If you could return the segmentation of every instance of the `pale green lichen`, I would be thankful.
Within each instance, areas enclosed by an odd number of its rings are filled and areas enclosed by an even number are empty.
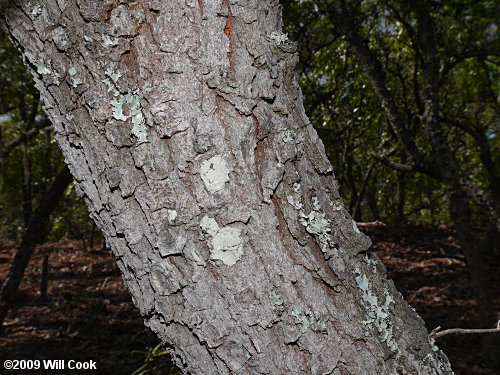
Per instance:
[[[56,85],[57,85],[61,84],[59,80],[60,76],[58,72],[51,69],[50,67],[52,63],[51,59],[46,62],[42,61],[44,60],[39,60],[34,62],[34,64],[37,70],[37,73],[43,75],[48,75]],[[27,57],[32,61],[33,61],[32,56],[34,55],[27,54]]]
[[[76,76],[78,72],[78,71],[75,67],[71,67],[68,71],[69,77],[70,75],[71,83],[72,87],[76,88],[79,85],[83,83],[82,79],[77,77]]]
[[[284,303],[283,299],[273,290],[269,292],[269,297],[271,302],[276,310],[280,311],[284,311],[283,303]]]
[[[436,352],[440,350],[439,349],[434,338],[429,338],[428,340],[432,351]]]
[[[43,61],[40,61],[36,63],[37,72],[40,74],[44,75],[48,75],[52,74],[52,70],[47,67],[44,63]]]
[[[298,216],[300,224],[305,227],[306,231],[316,237],[322,251],[329,256],[331,256],[334,245],[332,244],[331,231],[331,222],[326,218],[326,214],[322,209],[317,197],[312,197],[312,209],[307,215],[303,209],[304,205],[301,201],[301,197],[300,190],[301,188],[299,183],[294,183],[293,188],[295,194],[287,196],[287,200],[290,205],[298,211]]]
[[[111,78],[111,80],[115,83],[117,83],[118,79],[122,77],[122,73],[120,71],[116,71],[116,72],[109,68],[105,71],[105,73],[106,75]]]
[[[225,162],[220,155],[216,155],[211,158],[204,161],[201,165],[200,170],[200,174],[203,181],[207,189],[210,193],[214,193],[223,189],[226,182],[229,182],[229,171]]]
[[[307,216],[303,211],[299,215],[299,220],[309,233],[316,235],[320,237],[326,237],[321,239],[321,243],[327,242],[329,237],[329,233],[331,230],[330,225],[330,221],[326,219],[326,214],[321,211],[321,207],[317,197],[312,197],[313,208]]]
[[[316,332],[326,333],[327,329],[326,322],[322,314],[318,312],[313,312],[310,310],[306,310],[301,306],[293,304],[291,314],[293,316],[295,323],[301,325],[300,330],[303,334],[310,328]]]
[[[66,118],[68,121],[72,121],[74,119],[74,115],[72,114],[68,114],[70,113],[66,114]]]
[[[135,136],[138,144],[147,142],[147,129],[144,117],[142,113],[142,108],[141,103],[142,95],[137,91],[129,91],[124,95],[120,93],[117,87],[117,82],[122,76],[121,72],[116,72],[109,68],[104,72],[108,78],[101,81],[108,86],[108,90],[114,97],[110,102],[112,109],[112,117],[119,121],[126,121],[131,118],[132,125],[131,134]],[[124,105],[128,105],[128,115],[123,114]]]
[[[282,139],[284,143],[288,143],[294,141],[293,134],[291,130],[287,129],[284,133]]]
[[[221,228],[217,223],[214,218],[209,218],[208,216],[204,216],[200,222],[200,226],[202,230],[212,237],[210,244],[211,259],[221,260],[225,264],[231,266],[238,262],[243,254],[243,247],[240,230],[236,228],[226,227]]]
[[[415,366],[416,374],[420,374],[445,375],[452,375],[453,371],[449,363],[443,355],[439,352],[438,348],[437,351],[432,351],[428,353],[425,357],[418,361],[413,363],[417,365]]]
[[[144,118],[141,109],[141,105],[140,101],[142,97],[136,92],[126,94],[126,100],[129,105],[129,116],[132,120],[132,133],[137,139],[138,143],[147,142],[147,130]]]
[[[279,45],[289,40],[288,35],[279,31],[274,31],[270,33],[268,37],[269,40],[272,41],[277,45]]]
[[[381,304],[378,297],[373,293],[372,286],[367,276],[360,271],[357,267],[354,272],[356,276],[355,280],[358,287],[363,293],[362,296],[362,304],[366,311],[368,319],[362,323],[366,326],[365,335],[370,336],[373,331],[376,333],[380,341],[386,343],[390,350],[400,356],[398,345],[393,335],[393,324],[390,315],[390,311],[394,302],[394,300],[388,289],[384,289],[384,300]]]
[[[330,205],[334,211],[339,211],[344,209],[344,205],[341,199],[337,199],[337,200],[332,201],[331,200]]]

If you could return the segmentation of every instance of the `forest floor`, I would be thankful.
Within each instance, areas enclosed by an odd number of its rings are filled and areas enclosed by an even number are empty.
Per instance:
[[[144,363],[144,350],[157,346],[158,340],[143,324],[138,312],[134,307],[125,288],[117,268],[108,252],[98,247],[85,248],[81,241],[63,241],[37,247],[29,266],[15,307],[11,312],[0,333],[0,360],[59,359],[83,361],[96,360],[98,370],[85,373],[130,375]],[[429,331],[438,326],[445,328],[477,328],[476,308],[465,265],[451,230],[446,227],[412,227],[401,228],[378,227],[367,230],[373,241],[373,249],[384,262],[398,289],[425,320]],[[438,344],[448,356],[457,375],[498,375],[498,369],[487,369],[478,354],[481,346],[479,335],[449,335],[438,339]],[[43,254],[49,254],[49,276],[47,298],[44,302],[40,296],[41,269]],[[0,250],[0,281],[5,277],[15,249],[5,245]],[[162,356],[155,360],[150,375],[167,375],[168,357]],[[70,373],[65,371],[7,371],[1,373],[31,374]],[[500,272],[492,272],[492,285],[500,285]],[[496,259],[491,269],[500,270],[500,261]],[[496,296],[497,307],[500,307],[500,292]]]

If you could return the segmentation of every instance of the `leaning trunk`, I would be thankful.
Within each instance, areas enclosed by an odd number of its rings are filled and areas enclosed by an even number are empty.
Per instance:
[[[56,137],[94,219],[103,232],[121,270],[127,286],[147,325],[160,337],[183,372],[193,374],[396,374],[400,373],[451,374],[447,358],[429,341],[422,321],[386,278],[383,265],[373,256],[364,253],[370,244],[343,208],[331,167],[322,145],[304,113],[301,94],[294,71],[297,59],[293,45],[281,31],[280,8],[276,0],[137,1],[125,4],[114,1],[56,1],[35,5],[29,1],[8,9],[3,26],[23,54],[34,75],[48,113],[55,125]]]

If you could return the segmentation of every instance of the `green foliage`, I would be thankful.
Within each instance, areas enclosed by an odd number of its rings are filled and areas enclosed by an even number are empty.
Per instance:
[[[384,156],[391,163],[407,164],[411,162],[389,124],[390,120],[362,65],[332,12],[335,3],[344,3],[356,28],[373,55],[381,63],[385,84],[394,98],[405,127],[421,151],[432,158],[429,136],[423,124],[424,111],[423,107],[426,71],[424,67],[425,53],[417,38],[417,18],[407,0],[364,0],[360,1],[312,0],[284,1],[285,27],[291,38],[299,42],[300,63],[299,70],[306,111],[324,142],[349,210],[353,213],[357,200],[361,202],[357,215],[358,220],[380,219],[389,222],[401,223],[401,212],[410,222],[450,221],[444,185],[418,170],[412,173],[398,171],[378,161],[374,164],[372,174],[365,178],[375,155]],[[498,139],[499,123],[499,60],[500,44],[498,40],[498,5],[492,1],[436,1],[425,2],[436,27],[436,45],[441,70],[438,83],[441,123],[463,176],[476,186],[494,195],[492,175],[498,171],[500,160]],[[490,150],[492,163],[488,165],[481,142]]]
[[[136,350],[132,351],[132,354],[137,354],[143,357],[143,364],[136,370],[131,375],[143,375],[155,373],[160,373],[156,371],[161,371],[161,374],[166,375],[174,375],[178,374],[176,368],[172,366],[162,366],[158,367],[159,361],[162,357],[167,357],[169,354],[161,349],[161,343],[154,347],[155,348],[147,346],[145,350]]]
[[[47,119],[41,108],[38,91],[35,87],[31,76],[24,65],[18,52],[4,36],[0,34],[0,233],[0,237],[18,240],[23,231],[31,212],[35,210],[39,201],[49,188],[56,174],[64,165],[63,157],[53,138],[53,132]],[[57,240],[64,236],[81,239],[84,233],[90,233],[91,224],[84,202],[76,196],[74,189],[69,188],[55,215],[51,217],[52,224],[49,236],[50,240]]]

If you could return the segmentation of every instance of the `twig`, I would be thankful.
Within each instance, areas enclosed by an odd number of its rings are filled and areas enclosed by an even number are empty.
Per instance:
[[[367,227],[375,227],[379,226],[386,227],[386,224],[380,221],[377,220],[373,222],[357,222],[356,224],[357,226],[362,228]]]
[[[496,333],[500,333],[500,321],[499,321],[496,328],[486,329],[464,329],[460,328],[448,329],[440,332],[441,327],[436,327],[428,336],[435,339],[450,334],[473,334]]]

